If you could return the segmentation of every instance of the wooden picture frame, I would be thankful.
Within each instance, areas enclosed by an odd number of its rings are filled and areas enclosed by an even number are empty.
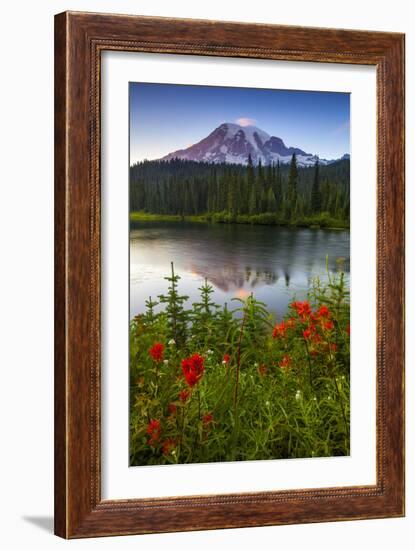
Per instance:
[[[360,519],[404,516],[404,34],[358,31],[85,13],[65,12],[55,17],[55,534],[65,538],[72,538]],[[371,65],[377,68],[377,391],[376,444],[377,480],[374,486],[337,487],[241,494],[101,501],[100,414],[101,410],[100,357],[100,54],[106,50],[168,53],[281,60]]]

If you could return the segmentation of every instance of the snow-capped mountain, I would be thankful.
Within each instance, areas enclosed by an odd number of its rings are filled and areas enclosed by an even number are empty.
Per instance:
[[[249,153],[255,165],[261,160],[262,164],[266,165],[273,162],[290,163],[293,153],[296,153],[297,165],[306,166],[314,165],[318,157],[295,147],[287,147],[281,138],[273,136],[254,126],[243,126],[233,123],[223,123],[206,137],[197,143],[185,149],[174,151],[160,159],[166,161],[176,158],[202,162],[247,164]],[[335,160],[319,159],[320,164],[329,164]]]

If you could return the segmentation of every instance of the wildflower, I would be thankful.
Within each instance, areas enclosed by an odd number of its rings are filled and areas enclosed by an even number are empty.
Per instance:
[[[209,355],[213,354],[213,351],[209,349],[208,349],[206,353]]]
[[[319,343],[323,340],[322,339],[319,333],[318,332],[314,332],[313,337],[312,335],[312,339],[313,343]]]
[[[162,446],[162,451],[164,455],[166,455],[170,454],[173,449],[175,448],[176,444],[177,443],[175,439],[167,439],[163,441]]]
[[[192,387],[198,383],[203,376],[204,368],[204,358],[196,353],[190,357],[182,360],[182,371],[188,385]]]
[[[209,426],[213,421],[213,414],[211,413],[209,413],[202,416],[202,421],[205,426]]]
[[[153,345],[149,350],[149,354],[153,359],[153,360],[157,362],[161,362],[163,359],[164,349],[164,345],[161,343],[157,342],[153,344]]]
[[[225,354],[223,357],[222,365],[223,364],[228,364],[230,360],[230,356],[229,354]]]
[[[300,400],[302,395],[300,390],[297,390],[296,395],[295,393],[295,398],[298,402]]]
[[[170,339],[168,343],[168,345],[175,345],[175,341],[174,339]]]
[[[279,366],[284,369],[289,367],[290,366],[292,361],[290,357],[288,355],[284,355],[282,359],[279,363]]]
[[[267,366],[265,364],[261,364],[258,369],[258,371],[261,376],[265,376],[267,372]]]
[[[323,328],[326,330],[330,331],[334,329],[334,325],[333,321],[329,320],[323,324]]]
[[[303,330],[303,336],[305,340],[306,340],[310,339],[312,335],[312,331],[311,328],[306,328],[308,329]]]
[[[161,428],[160,421],[154,419],[149,422],[146,432],[150,437],[147,443],[151,446],[155,446],[161,435]]]
[[[310,305],[308,301],[300,302],[296,301],[291,303],[291,307],[296,310],[297,314],[304,320],[309,317],[312,313],[312,311]]]
[[[181,390],[179,394],[179,398],[181,402],[186,402],[190,394],[191,393],[187,390]]]
[[[287,328],[284,321],[283,320],[280,324],[276,324],[273,330],[272,336],[274,339],[278,337],[282,337],[281,338],[285,337]]]
[[[170,403],[168,406],[168,410],[170,414],[175,414],[177,411],[177,407],[175,403]]]
[[[331,313],[326,305],[322,305],[317,311],[317,316],[321,318],[329,318],[331,315]]]
[[[317,313],[311,313],[309,317],[309,321],[312,323],[318,322],[319,321],[319,317],[318,317]]]
[[[290,317],[286,322],[286,327],[287,329],[291,329],[295,328],[296,322],[296,320],[292,317]]]
[[[338,348],[337,346],[338,345],[334,343],[330,343],[329,346],[329,348],[332,353],[336,353]]]
[[[166,365],[168,365],[168,362],[170,362],[166,359],[162,362]]]

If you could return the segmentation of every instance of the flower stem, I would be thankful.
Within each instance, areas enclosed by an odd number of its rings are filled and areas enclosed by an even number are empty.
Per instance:
[[[307,359],[309,370],[309,375],[310,387],[313,388],[312,371],[310,356],[308,344],[306,340],[304,340],[305,345],[307,354]]]
[[[241,345],[246,318],[246,311],[244,311],[244,315],[242,321],[239,337],[238,341],[237,356],[236,376],[235,380],[234,403],[234,409],[236,415],[238,395],[239,376],[240,372]]]

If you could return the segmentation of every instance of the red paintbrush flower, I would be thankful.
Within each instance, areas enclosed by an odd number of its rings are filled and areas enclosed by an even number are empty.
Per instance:
[[[322,339],[319,333],[317,332],[315,332],[312,337],[312,339],[313,343],[317,343],[317,344],[321,342],[322,340]]]
[[[171,453],[171,452],[175,447],[177,443],[175,439],[167,439],[163,441],[162,446],[162,451],[164,455],[167,455]]]
[[[273,330],[273,332],[272,336],[274,339],[280,337],[282,338],[285,337],[287,328],[284,321],[283,322],[282,320],[280,324],[276,324]]]
[[[331,315],[331,313],[329,309],[326,305],[322,305],[317,311],[317,313],[318,317],[323,318],[329,318]]]
[[[154,446],[157,442],[159,439],[161,435],[161,428],[160,421],[158,420],[152,419],[154,420],[150,420],[149,424],[148,424],[146,432],[150,437],[148,441],[148,445]]]
[[[229,354],[225,354],[223,357],[223,363],[227,365],[228,364],[230,360],[230,356]]]
[[[190,394],[191,393],[187,390],[181,390],[179,394],[179,398],[181,402],[186,402]]]
[[[182,371],[186,381],[189,386],[192,387],[196,385],[199,382],[203,375],[204,369],[204,358],[196,353],[190,357],[182,360]]]
[[[206,426],[210,425],[213,421],[213,414],[211,413],[209,413],[202,416],[202,421],[205,426]]]
[[[303,330],[303,336],[305,340],[307,340],[311,338],[312,334],[312,329],[310,328],[306,328],[308,329]]]
[[[297,314],[304,320],[309,317],[312,313],[312,311],[310,305],[308,301],[301,302],[297,301],[291,303],[291,307],[296,310]]]
[[[177,407],[175,403],[170,403],[168,406],[168,410],[170,414],[175,414],[177,411]]]
[[[287,329],[291,329],[295,328],[296,322],[295,318],[291,317],[286,321],[286,327]]]
[[[333,321],[329,320],[324,323],[323,324],[323,328],[326,330],[330,331],[334,329],[334,325]]]
[[[153,360],[157,362],[161,362],[163,359],[164,350],[165,346],[161,343],[157,342],[153,344],[153,345],[149,350],[149,354],[153,359]]]
[[[266,365],[265,364],[261,364],[258,368],[258,371],[261,376],[265,376],[268,370]]]
[[[290,357],[288,355],[284,355],[282,359],[279,363],[279,366],[284,369],[289,367],[290,366],[292,361]]]

